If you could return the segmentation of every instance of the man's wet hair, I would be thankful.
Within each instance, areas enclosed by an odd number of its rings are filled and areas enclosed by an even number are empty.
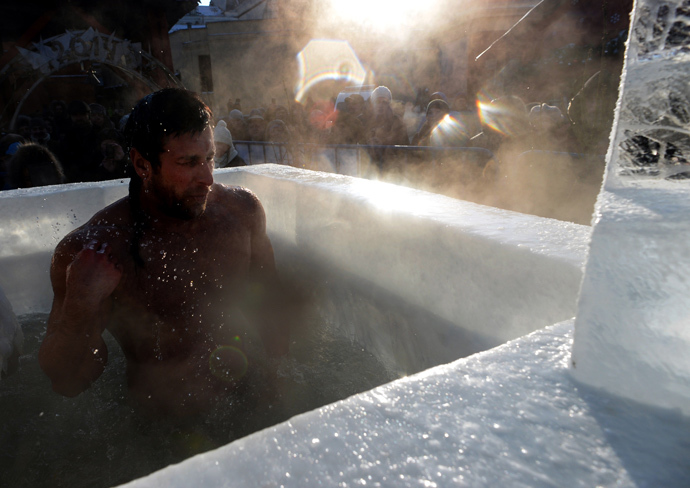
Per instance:
[[[124,131],[128,149],[135,148],[156,168],[160,165],[159,157],[162,152],[167,137],[176,137],[186,134],[198,134],[208,127],[213,119],[212,111],[196,93],[187,90],[178,88],[167,88],[148,95],[139,101],[130,114]]]
[[[129,115],[124,132],[127,150],[134,148],[151,163],[153,169],[159,169],[161,164],[160,159],[167,138],[200,133],[208,127],[213,119],[212,111],[197,94],[187,90],[178,88],[167,88],[148,95],[139,101]],[[130,163],[128,170],[130,178],[129,195],[134,231],[130,247],[130,252],[136,264],[143,268],[144,264],[139,252],[139,246],[145,222],[145,216],[141,208],[140,195],[142,181]]]

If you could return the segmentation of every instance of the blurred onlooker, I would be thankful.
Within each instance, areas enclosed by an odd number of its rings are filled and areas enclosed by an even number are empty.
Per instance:
[[[289,126],[292,132],[292,136],[295,138],[295,142],[307,142],[309,130],[308,127],[308,123],[305,108],[300,102],[296,101],[290,104],[289,108],[291,123]]]
[[[360,144],[364,143],[365,135],[363,122],[357,117],[361,113],[361,109],[360,99],[363,103],[363,96],[356,94],[347,97],[336,114],[335,121],[328,139],[329,144]]]
[[[100,181],[127,177],[127,170],[129,162],[128,156],[124,151],[120,133],[113,129],[106,129],[99,132],[101,161],[99,166],[91,171],[86,175],[85,179],[91,181]]]
[[[9,189],[9,178],[7,162],[16,152],[21,145],[27,141],[21,136],[17,134],[8,134],[0,138],[0,190]]]
[[[11,132],[17,134],[21,136],[26,140],[30,140],[31,132],[31,118],[26,115],[18,115],[15,121]]]
[[[409,142],[406,129],[401,119],[393,113],[391,106],[392,100],[392,95],[389,89],[384,86],[378,86],[372,93],[370,98],[373,114],[368,126],[366,129],[367,133],[366,137],[369,145],[407,145]]]
[[[432,132],[450,112],[450,107],[443,99],[433,99],[427,106],[425,122],[414,137],[412,138],[411,145],[422,146],[430,146]]]
[[[241,100],[237,97],[233,102],[232,98],[229,98],[226,104],[226,109],[227,107],[228,112],[230,112],[234,110],[242,111],[241,104]]]
[[[91,181],[90,176],[100,166],[102,159],[100,144],[97,133],[92,124],[90,117],[91,109],[85,101],[76,100],[69,103],[68,108],[70,123],[61,142],[57,152],[58,159],[63,163],[66,176],[69,182],[76,182]]]
[[[264,118],[259,113],[255,113],[249,116],[247,120],[247,135],[249,141],[257,142],[264,141],[265,137],[265,133],[266,125]]]
[[[275,119],[270,122],[266,128],[265,141],[270,142],[285,143],[290,142],[290,134],[287,126],[285,122],[279,119]]]
[[[248,137],[247,126],[243,113],[237,109],[233,109],[229,114],[226,121],[228,130],[229,130],[232,136],[233,140],[238,141],[247,141],[249,136]]]
[[[42,145],[47,146],[51,138],[50,134],[48,130],[47,123],[42,117],[32,117],[30,124],[30,137],[31,141]]]
[[[89,104],[90,112],[90,119],[94,130],[99,131],[106,129],[114,129],[113,125],[109,118],[107,117],[106,108],[102,105],[95,103]]]
[[[52,119],[53,129],[54,131],[51,137],[55,141],[60,140],[69,124],[69,120],[68,107],[66,102],[62,100],[52,100],[49,105],[49,112]]]
[[[387,172],[395,167],[394,150],[391,146],[400,145],[409,145],[407,130],[401,118],[394,113],[391,107],[392,95],[389,89],[384,86],[379,86],[371,93],[370,100],[372,108],[372,115],[365,130],[365,142],[370,145],[379,146],[368,149],[371,159],[378,169]]]
[[[287,108],[281,105],[276,105],[272,112],[272,116],[271,121],[276,120],[281,120],[287,124],[291,121],[289,115]]]
[[[305,138],[305,142],[317,144],[325,144],[327,141],[329,132],[327,127],[328,119],[328,115],[323,111],[315,107],[309,114]]]
[[[365,128],[368,124],[371,114],[370,109],[371,105],[367,103],[364,99],[362,95],[358,94],[353,94],[348,97],[348,105],[347,103],[348,112],[357,118],[362,124]]]
[[[228,130],[226,122],[224,120],[220,120],[214,130],[214,140],[216,152],[214,159],[215,167],[218,168],[245,166],[246,164],[243,158],[239,156],[238,151],[234,148],[233,139],[230,131]]]
[[[40,144],[32,143],[26,143],[19,147],[16,152],[7,163],[10,188],[26,188],[64,183],[65,177],[62,167],[55,155],[48,149]]]
[[[266,148],[266,162],[280,164],[295,166],[301,166],[302,158],[295,146],[293,145],[290,131],[286,123],[278,119],[276,119],[269,123],[266,129],[266,142],[277,143],[271,145]]]

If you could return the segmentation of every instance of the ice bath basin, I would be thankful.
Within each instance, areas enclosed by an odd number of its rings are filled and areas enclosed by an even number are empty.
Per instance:
[[[573,224],[495,209],[389,184],[274,165],[264,165],[216,172],[216,182],[244,185],[257,193],[266,210],[268,231],[274,245],[277,263],[282,276],[296,276],[319,285],[327,298],[339,293],[338,299],[329,300],[330,314],[353,337],[370,347],[391,369],[408,374],[494,347],[538,329],[574,316],[590,228]],[[127,194],[126,182],[116,181],[104,183],[67,185],[30,190],[17,190],[0,194],[0,282],[17,314],[49,311],[52,295],[48,274],[51,253],[58,241],[99,209]],[[368,299],[365,304],[342,292],[345,285]]]
[[[512,437],[518,445],[525,436],[499,430],[505,422],[490,422],[490,414],[516,416],[498,396],[539,389],[539,371],[522,362],[516,376],[505,381],[519,386],[514,391],[501,381],[501,362],[506,358],[491,351],[451,365],[432,368],[489,349],[574,316],[590,228],[481,206],[388,184],[273,165],[217,171],[217,182],[243,185],[255,191],[266,207],[268,231],[274,245],[279,272],[288,283],[307,284],[319,301],[317,307],[327,324],[368,349],[394,377],[422,373],[312,412],[230,444],[233,476],[217,468],[230,465],[221,448],[139,481],[145,485],[171,486],[177,478],[197,486],[193,478],[207,476],[207,486],[230,484],[237,476],[237,486],[280,485],[292,481],[298,485],[324,481],[329,485],[363,481],[401,475],[407,485],[444,476],[443,455],[455,460],[453,479],[460,480],[464,454],[459,435],[469,442],[487,428],[494,434]],[[127,193],[126,181],[5,192],[0,195],[0,282],[18,315],[48,311],[52,297],[48,274],[50,255],[58,240],[101,208]],[[525,347],[506,345],[515,357],[537,359],[550,366],[564,363],[571,327],[569,323],[537,333],[540,340],[528,339]],[[385,458],[399,447],[414,445],[416,462],[391,466]],[[444,381],[454,384],[459,380],[474,388],[474,401],[441,386]],[[264,459],[279,457],[281,451],[287,458],[268,469],[264,462],[250,463],[237,452],[252,452]],[[315,477],[303,476],[306,465],[326,471]],[[400,433],[401,439],[386,438],[387,428]],[[427,425],[429,412],[437,423]],[[495,456],[487,444],[486,456]],[[353,466],[353,457],[363,464]]]

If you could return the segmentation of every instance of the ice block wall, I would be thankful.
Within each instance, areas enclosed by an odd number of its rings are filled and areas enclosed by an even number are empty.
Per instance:
[[[690,86],[687,79],[690,66],[690,2],[686,0],[638,0],[634,8],[619,99],[608,153],[605,179],[596,209],[590,251],[578,305],[572,363],[574,377],[587,384],[651,405],[681,410],[686,416],[690,413],[690,247],[688,240],[690,221]]]
[[[365,297],[375,293],[421,313],[425,320],[411,320],[404,336],[401,324],[387,316],[371,328],[368,321],[359,321],[351,311],[343,310],[341,324],[352,324],[352,334],[384,357],[392,357],[408,372],[462,356],[462,350],[481,351],[574,316],[590,227],[496,209],[391,184],[276,165],[262,165],[237,169],[219,170],[214,177],[220,183],[245,185],[257,194],[266,208],[268,233],[273,242],[280,272],[296,267],[320,272],[309,279],[323,287],[351,281]],[[115,181],[0,192],[0,284],[17,314],[49,311],[52,295],[48,271],[53,248],[65,234],[85,222],[93,213],[126,194],[128,183]]]

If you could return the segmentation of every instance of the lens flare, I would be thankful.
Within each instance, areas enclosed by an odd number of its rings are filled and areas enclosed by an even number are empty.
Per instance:
[[[313,39],[297,54],[297,59],[299,71],[299,80],[295,90],[296,94],[295,99],[300,103],[305,97],[307,92],[317,84],[327,80],[341,80],[357,86],[364,84],[366,76],[366,71],[359,60],[355,52],[347,41],[341,40]]]
[[[524,103],[516,97],[507,96],[495,99],[490,99],[485,93],[480,93],[477,98],[477,106],[482,126],[489,127],[495,131],[505,136],[513,137],[526,132],[529,128],[529,124],[528,115]]]
[[[453,117],[450,114],[446,114],[439,124],[433,130],[430,137],[431,146],[454,147],[459,147],[466,146],[470,136],[469,132],[463,122]]]
[[[209,358],[209,367],[213,375],[223,381],[232,382],[240,380],[247,372],[249,364],[245,353],[237,347],[233,346],[224,345],[215,349],[211,354]],[[235,337],[235,342],[239,342],[239,337]]]

